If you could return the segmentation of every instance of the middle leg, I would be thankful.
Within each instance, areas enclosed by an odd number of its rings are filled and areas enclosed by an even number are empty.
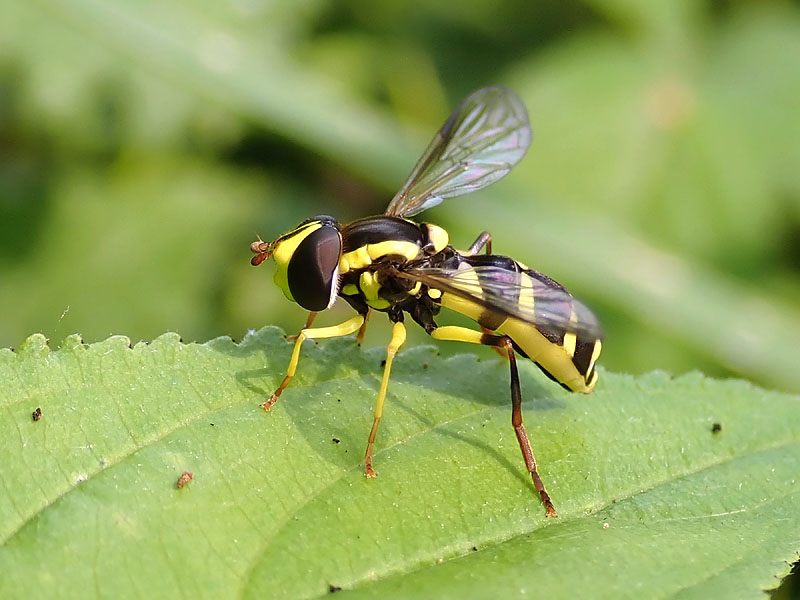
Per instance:
[[[382,415],[382,411],[385,398],[387,392],[388,384],[392,363],[395,355],[406,339],[406,331],[403,323],[398,321],[394,325],[391,339],[387,349],[387,356],[384,368],[383,376],[375,408],[373,424],[369,435],[367,447],[365,455],[365,473],[367,478],[375,478],[377,475],[373,468],[372,463],[373,448],[378,428]]]

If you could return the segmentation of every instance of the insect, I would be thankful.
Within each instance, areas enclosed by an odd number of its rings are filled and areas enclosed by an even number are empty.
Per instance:
[[[284,380],[262,407],[269,411],[296,373],[303,341],[355,334],[361,344],[370,310],[386,312],[393,326],[364,460],[366,477],[374,477],[373,450],[386,396],[393,359],[406,338],[405,313],[435,339],[459,341],[492,346],[509,361],[513,426],[528,470],[549,517],[557,514],[539,474],[532,447],[522,420],[520,383],[516,360],[518,354],[535,362],[549,377],[572,392],[590,393],[597,382],[596,362],[601,350],[600,326],[592,313],[556,281],[506,256],[491,254],[491,234],[483,231],[465,252],[454,249],[444,228],[408,219],[446,199],[484,188],[507,174],[526,152],[532,136],[524,104],[513,91],[500,87],[485,87],[467,96],[440,129],[383,215],[364,218],[344,225],[329,216],[317,216],[300,223],[296,228],[268,243],[260,239],[251,245],[253,266],[272,258],[277,268],[273,279],[285,296],[310,312],[306,324],[297,336]],[[349,303],[358,315],[336,326],[311,328],[315,315],[333,305],[339,296]],[[443,306],[475,320],[480,329],[438,325],[435,319]]]

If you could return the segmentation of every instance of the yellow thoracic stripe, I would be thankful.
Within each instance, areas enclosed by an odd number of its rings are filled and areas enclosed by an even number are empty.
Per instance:
[[[360,285],[363,285],[366,291],[364,293],[365,298],[374,308],[376,302],[382,305],[384,300],[376,295],[380,288],[373,274],[365,271],[360,277],[359,280]],[[360,294],[359,288],[356,284],[348,283],[341,288],[341,293],[350,296]],[[417,296],[421,289],[422,283],[418,281],[407,293],[411,296]]]
[[[388,308],[390,304],[386,299],[379,297],[380,285],[375,274],[367,271],[360,274],[359,282],[359,286],[366,302],[371,307],[379,310]]]
[[[428,223],[426,225],[429,243],[433,253],[438,253],[448,245],[449,241],[449,235],[446,230],[438,226]]]
[[[346,295],[357,295],[359,292],[358,287],[354,284],[350,283],[342,286],[341,292]]]
[[[439,290],[434,288],[429,288],[427,291],[428,296],[432,299],[436,300],[442,297],[442,292]]]
[[[352,269],[362,268],[371,264],[371,258],[367,250],[367,246],[365,245],[342,255],[339,262],[339,273],[342,274],[348,273]]]
[[[377,243],[364,245],[342,255],[339,266],[339,270],[340,274],[344,274],[350,271],[365,268],[370,265],[374,261],[387,256],[399,256],[408,261],[412,261],[419,257],[421,248],[415,243],[401,240],[388,240]]]

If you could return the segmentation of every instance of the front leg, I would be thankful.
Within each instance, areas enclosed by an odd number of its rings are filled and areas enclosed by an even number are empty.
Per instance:
[[[291,381],[295,374],[299,360],[300,350],[303,342],[307,339],[317,339],[339,337],[348,335],[357,331],[364,324],[364,316],[360,314],[338,325],[334,326],[312,329],[304,329],[298,334],[290,361],[288,366],[286,375],[279,386],[267,401],[260,405],[268,412]]]

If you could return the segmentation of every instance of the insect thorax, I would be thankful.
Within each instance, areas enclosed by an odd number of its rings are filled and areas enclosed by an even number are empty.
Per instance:
[[[435,326],[432,319],[440,307],[426,295],[422,283],[396,276],[396,272],[408,264],[426,264],[448,247],[448,235],[440,227],[426,223],[418,224],[411,221],[394,217],[382,216],[358,220],[344,227],[342,231],[344,251],[339,265],[340,283],[339,295],[359,312],[365,312],[370,308],[388,313],[392,320],[401,320],[403,311],[409,313],[417,322],[428,330]]]

